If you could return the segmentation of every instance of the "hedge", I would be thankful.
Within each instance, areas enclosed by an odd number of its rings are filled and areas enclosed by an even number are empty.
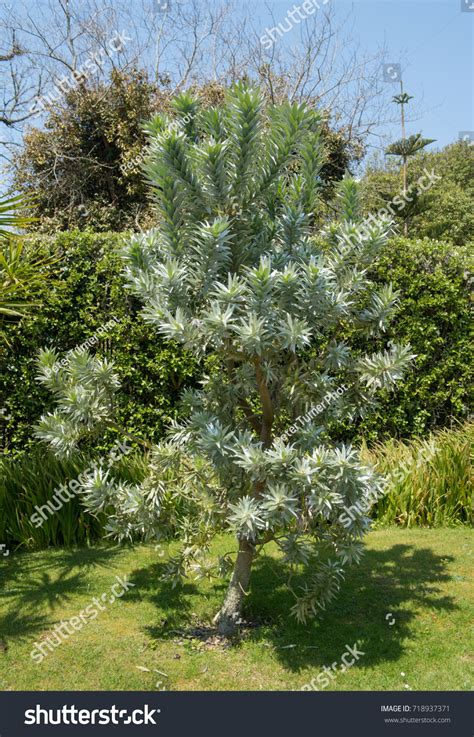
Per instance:
[[[15,454],[31,447],[33,443],[32,426],[45,409],[51,406],[51,398],[35,380],[35,357],[39,348],[50,345],[65,352],[95,336],[100,327],[108,323],[112,326],[93,348],[114,359],[123,387],[118,399],[119,422],[131,433],[159,439],[166,425],[177,414],[177,401],[182,388],[193,383],[197,374],[195,360],[179,347],[162,340],[140,319],[140,305],[124,289],[118,252],[122,235],[74,231],[51,237],[37,236],[30,242],[33,248],[57,254],[57,259],[45,284],[41,307],[10,330],[10,346],[0,346],[0,406],[6,409],[0,421],[4,451]],[[408,437],[450,425],[453,418],[463,420],[468,413],[468,389],[470,376],[469,303],[467,249],[434,241],[397,238],[382,253],[372,277],[380,282],[391,281],[401,293],[400,309],[389,331],[389,339],[398,342],[410,342],[417,356],[413,369],[393,394],[383,396],[376,414],[345,431],[349,437],[370,441],[387,437]],[[104,448],[112,438],[104,437]]]
[[[426,239],[412,240],[399,237],[391,241],[382,253],[371,276],[381,284],[391,281],[400,294],[400,306],[395,318],[388,330],[388,339],[395,342],[410,343],[417,357],[411,370],[403,381],[397,385],[395,394],[387,393],[381,397],[378,411],[358,425],[358,438],[364,437],[368,442],[393,437],[404,438],[423,435],[431,431],[453,425],[454,420],[463,420],[468,417],[472,399],[472,343],[470,339],[470,324],[471,318],[469,272],[469,247],[455,247],[450,244]]]
[[[62,352],[81,345],[90,339],[99,338],[93,349],[114,360],[122,382],[122,390],[118,395],[118,421],[131,433],[158,439],[176,412],[176,404],[183,384],[192,382],[195,371],[195,360],[178,346],[163,341],[139,318],[140,304],[124,290],[119,253],[121,235],[73,231],[53,237],[34,237],[31,242],[32,248],[56,254],[58,260],[51,269],[41,297],[41,306],[9,331],[9,346],[0,346],[0,403],[9,419],[3,422],[3,447],[5,452],[16,453],[29,448],[33,442],[32,427],[42,413],[52,405],[51,397],[36,381],[35,358],[40,347],[53,346]],[[110,327],[100,338],[97,331],[108,322]],[[104,437],[104,447],[110,445],[111,437]]]

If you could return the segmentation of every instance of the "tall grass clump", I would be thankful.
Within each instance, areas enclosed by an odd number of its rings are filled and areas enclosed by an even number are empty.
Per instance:
[[[87,545],[103,537],[105,517],[93,516],[82,507],[80,497],[76,496],[47,518],[40,527],[35,527],[30,518],[35,511],[35,507],[44,505],[51,500],[56,489],[76,478],[92,464],[85,456],[78,456],[73,459],[61,460],[41,449],[35,449],[21,456],[0,458],[0,542],[31,549],[42,548],[50,546],[66,546]],[[116,469],[124,480],[132,482],[140,480],[145,474],[146,457],[133,454],[118,461]]]
[[[471,458],[474,433],[474,423],[469,422],[452,429],[446,429],[430,435],[425,439],[416,439],[408,443],[394,440],[363,450],[364,460],[374,463],[379,471],[389,478],[388,492],[373,507],[372,514],[380,524],[395,524],[406,527],[419,526],[434,527],[461,524],[473,524],[473,492]]]
[[[389,479],[388,491],[372,509],[372,516],[382,525],[396,524],[404,527],[423,526],[434,527],[461,524],[473,524],[473,490],[471,466],[471,451],[474,434],[474,422],[451,429],[445,429],[422,439],[406,442],[392,440],[362,450],[363,460],[377,465],[377,469]],[[46,504],[60,485],[78,477],[91,463],[84,455],[68,460],[60,460],[38,448],[21,456],[0,458],[0,543],[32,549],[59,546],[89,545],[103,537],[105,518],[95,517],[83,509],[80,498],[76,497],[64,504],[60,510],[46,519],[41,527],[35,527],[30,518],[36,507]],[[132,453],[119,461],[113,472],[125,481],[136,484],[145,477],[148,467],[148,457],[138,453]]]

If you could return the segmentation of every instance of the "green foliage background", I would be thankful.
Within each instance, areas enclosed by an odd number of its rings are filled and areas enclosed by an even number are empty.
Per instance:
[[[4,452],[19,453],[32,445],[32,426],[52,400],[36,380],[35,355],[41,347],[54,346],[61,352],[81,344],[94,335],[99,327],[114,317],[120,320],[94,348],[115,361],[123,389],[118,396],[121,423],[131,433],[158,439],[171,418],[176,416],[176,406],[181,389],[192,384],[197,373],[194,359],[175,344],[159,339],[138,315],[139,305],[124,289],[118,252],[122,239],[118,234],[71,231],[54,237],[36,236],[29,240],[29,247],[38,253],[55,255],[58,260],[49,267],[52,276],[43,286],[42,306],[9,331],[10,346],[0,347],[0,403],[9,419],[0,419]],[[397,238],[393,240],[380,256],[374,278],[381,283],[392,281],[401,292],[400,308],[389,330],[389,338],[395,342],[410,342],[417,356],[414,367],[397,389],[396,395],[388,394],[382,398],[378,412],[355,427],[345,428],[346,436],[373,441],[389,437],[408,437],[450,425],[453,418],[462,419],[468,415],[471,351],[469,332],[470,310],[467,249],[433,241]],[[112,438],[104,438],[105,448]]]
[[[49,544],[82,544],[101,536],[102,525],[84,513],[76,499],[37,532],[28,521],[35,505],[47,502],[57,484],[75,477],[88,463],[86,456],[69,463],[60,462],[36,447],[31,428],[52,400],[35,379],[35,358],[38,348],[48,345],[65,352],[93,336],[99,327],[115,316],[119,321],[94,348],[114,360],[124,388],[119,394],[121,424],[132,434],[159,439],[168,421],[177,414],[177,402],[181,389],[194,383],[197,369],[194,359],[176,345],[159,339],[138,315],[139,305],[124,290],[118,253],[123,236],[114,233],[72,232],[51,236],[35,236],[26,243],[37,255],[52,255],[59,259],[48,267],[51,278],[43,285],[42,306],[9,330],[10,345],[0,347],[0,403],[9,419],[0,419],[4,454],[0,470],[0,538],[40,547]],[[454,418],[462,420],[468,414],[470,369],[468,250],[441,242],[396,238],[380,256],[374,278],[382,283],[391,280],[402,293],[398,315],[388,330],[391,340],[411,343],[418,358],[395,395],[387,393],[375,415],[344,430],[346,439],[377,441],[390,437],[410,437],[451,425]],[[124,473],[135,479],[143,461],[137,456],[124,461]],[[103,448],[109,447],[114,437],[102,438]],[[395,511],[401,506],[398,500],[391,505]],[[390,521],[399,519],[394,512]],[[443,509],[436,512],[443,518]]]
[[[11,453],[28,449],[32,443],[32,426],[49,405],[52,397],[37,383],[35,360],[37,352],[41,347],[54,346],[60,351],[68,351],[95,335],[97,329],[115,317],[119,320],[93,348],[114,360],[122,382],[122,390],[118,395],[120,423],[131,433],[157,439],[174,414],[176,402],[184,382],[192,381],[195,361],[179,347],[161,340],[136,316],[139,309],[136,300],[125,292],[121,275],[121,260],[117,253],[122,240],[121,235],[71,231],[54,237],[38,236],[29,240],[29,247],[36,252],[54,253],[58,260],[50,269],[51,278],[46,281],[40,298],[43,304],[9,331],[9,346],[0,347],[0,405],[5,407],[10,419],[1,421],[3,426],[3,448]],[[110,445],[111,438],[104,438],[104,447]]]
[[[398,385],[396,394],[385,394],[380,403],[379,410],[359,425],[358,434],[369,442],[390,437],[409,437],[450,425],[453,420],[468,417],[472,383],[472,342],[470,336],[470,324],[469,253],[467,249],[436,241],[398,238],[391,241],[378,260],[373,277],[379,282],[391,281],[401,293],[399,310],[388,331],[389,338],[396,342],[409,342],[417,356],[413,368]]]
[[[474,239],[474,147],[467,142],[458,141],[439,151],[425,151],[410,159],[408,166],[408,184],[415,184],[426,170],[440,177],[423,197],[423,206],[418,214],[409,217],[408,237],[438,239],[451,242],[456,245],[465,246]],[[386,164],[370,166],[361,181],[361,194],[364,212],[374,214],[395,196],[401,194],[402,184],[400,168],[396,163],[390,161]],[[402,209],[395,218],[400,227],[407,213]]]

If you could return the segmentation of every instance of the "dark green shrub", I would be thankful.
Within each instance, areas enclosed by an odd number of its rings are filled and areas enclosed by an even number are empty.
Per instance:
[[[34,238],[31,244],[36,250],[56,254],[60,260],[50,269],[55,275],[45,284],[41,308],[10,330],[11,345],[0,347],[0,408],[6,408],[0,422],[4,450],[15,453],[31,445],[33,425],[51,399],[35,381],[35,356],[40,347],[54,344],[61,352],[80,345],[113,317],[119,320],[98,343],[95,349],[113,358],[124,387],[118,396],[121,422],[131,433],[159,438],[165,426],[176,413],[177,398],[184,385],[193,381],[195,366],[193,359],[176,346],[156,338],[138,315],[139,308],[132,296],[124,300],[120,258],[117,254],[121,235],[71,232],[52,238]],[[383,397],[378,412],[368,420],[346,429],[346,436],[364,437],[369,441],[389,436],[407,437],[449,425],[452,418],[463,419],[468,413],[468,390],[470,374],[469,303],[467,250],[434,241],[397,238],[383,252],[373,278],[381,282],[391,281],[402,293],[401,307],[389,331],[391,339],[398,343],[410,342],[418,356],[412,369],[397,389],[397,394]]]
[[[50,269],[51,273],[40,296],[41,306],[9,332],[10,346],[0,346],[0,408],[6,409],[0,420],[4,451],[16,453],[32,444],[32,426],[49,405],[50,397],[35,380],[36,371],[35,360],[37,352],[41,347],[52,346],[63,352],[80,345],[97,334],[98,329],[113,318],[118,319],[98,341],[93,350],[113,359],[122,382],[122,390],[118,395],[120,423],[131,433],[140,436],[144,428],[148,437],[159,438],[165,426],[175,414],[175,405],[184,382],[193,380],[194,360],[180,348],[157,338],[137,314],[139,309],[133,297],[125,297],[121,272],[121,261],[117,252],[122,237],[117,234],[99,234],[74,232],[60,234],[56,237],[33,237],[29,246],[36,251],[55,254],[58,260]],[[104,448],[111,438],[104,437]]]
[[[468,260],[468,249],[428,240],[413,240],[398,238],[392,240],[382,253],[373,276],[379,282],[392,282],[395,288],[401,292],[400,307],[388,331],[390,339],[397,343],[410,343],[417,357],[412,368],[398,385],[395,395],[389,393],[381,397],[379,409],[371,418],[360,423],[356,433],[369,441],[387,437],[406,437],[423,434],[434,429],[449,426],[453,419],[465,419],[469,412],[469,388],[472,384],[472,346],[469,333],[470,307]],[[374,351],[378,346],[374,340]]]

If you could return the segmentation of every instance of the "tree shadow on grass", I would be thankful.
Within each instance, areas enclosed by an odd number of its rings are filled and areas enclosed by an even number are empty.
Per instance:
[[[339,661],[346,648],[357,643],[364,656],[355,663],[364,667],[383,661],[397,660],[404,651],[404,641],[412,635],[412,623],[416,616],[416,610],[453,611],[458,608],[452,597],[440,595],[440,584],[451,579],[445,568],[453,557],[436,555],[428,548],[422,549],[399,543],[386,550],[370,550],[366,552],[360,565],[349,569],[338,596],[319,618],[301,626],[288,614],[294,599],[281,583],[276,585],[275,573],[283,573],[281,565],[273,559],[261,558],[253,573],[247,615],[272,621],[270,626],[254,630],[249,637],[256,641],[271,641],[275,655],[289,670],[296,671],[312,666],[318,668]]]
[[[41,551],[33,555],[18,552],[3,560],[0,566],[0,607],[4,610],[6,602],[12,602],[7,611],[0,614],[0,639],[27,637],[51,625],[51,614],[60,606],[69,601],[78,593],[86,593],[88,589],[88,582],[84,574],[97,567],[104,568],[112,567],[113,560],[122,550],[117,547],[103,548],[58,549]],[[54,574],[50,573],[53,567]]]
[[[452,598],[440,595],[440,584],[451,579],[445,568],[453,558],[446,556],[438,556],[431,550],[400,544],[387,549],[367,551],[360,565],[349,570],[339,595],[319,618],[302,625],[288,614],[295,599],[284,587],[285,571],[281,561],[264,555],[256,562],[251,581],[251,591],[246,603],[245,619],[258,625],[245,631],[244,638],[274,646],[275,656],[286,668],[296,672],[309,667],[317,669],[339,660],[347,647],[356,644],[365,653],[359,662],[363,666],[399,659],[404,649],[404,641],[411,636],[416,609],[454,611],[457,607]],[[185,630],[192,622],[192,608],[202,609],[194,598],[207,596],[200,584],[186,583],[173,589],[169,583],[157,584],[165,570],[165,563],[156,563],[133,572],[130,579],[136,586],[128,595],[128,600],[148,600],[155,604],[161,611],[159,622],[144,629],[152,639],[166,640]],[[224,582],[211,587],[212,600],[222,601],[226,587]],[[305,582],[303,576],[294,585]]]
[[[205,594],[192,582],[188,582],[178,585],[173,588],[172,584],[162,579],[166,569],[166,563],[154,563],[149,566],[133,571],[129,577],[130,582],[134,584],[134,588],[127,594],[127,602],[146,600],[154,604],[163,614],[155,624],[144,628],[150,637],[154,639],[163,639],[170,636],[190,620],[191,612],[193,608],[192,596]]]

